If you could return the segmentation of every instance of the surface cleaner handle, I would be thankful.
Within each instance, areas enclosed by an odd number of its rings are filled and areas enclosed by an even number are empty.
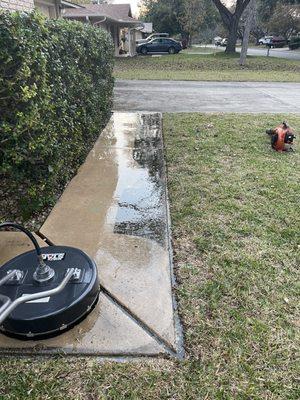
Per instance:
[[[0,308],[0,317],[3,311],[4,313],[4,311],[11,303],[11,299],[7,296],[0,294],[0,301],[2,304],[2,306]]]
[[[0,295],[3,296],[4,304],[0,309],[0,325],[17,306],[26,302],[40,299],[46,297],[50,297],[61,292],[65,287],[72,277],[75,271],[75,268],[70,268],[66,275],[60,284],[60,285],[53,289],[45,291],[32,294],[27,294],[22,296],[18,298],[12,302],[7,296]],[[1,301],[1,296],[0,299]]]
[[[0,286],[4,285],[7,282],[15,277],[20,271],[18,270],[13,270],[9,272],[8,272],[6,276],[4,278],[0,279]]]

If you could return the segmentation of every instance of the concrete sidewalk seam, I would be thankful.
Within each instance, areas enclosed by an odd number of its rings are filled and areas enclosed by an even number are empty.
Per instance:
[[[128,316],[142,329],[160,345],[165,349],[167,353],[173,357],[177,358],[181,358],[180,353],[163,338],[143,321],[124,304],[117,299],[113,294],[102,285],[100,285],[102,292],[120,309]]]

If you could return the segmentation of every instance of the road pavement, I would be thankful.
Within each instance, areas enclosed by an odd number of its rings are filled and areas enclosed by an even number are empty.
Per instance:
[[[270,49],[269,54],[270,57],[282,58],[296,61],[300,60],[300,51],[298,50],[291,50],[287,47],[283,48],[280,48]],[[248,55],[257,56],[267,56],[267,48],[264,46],[262,46],[258,48],[248,48]],[[213,53],[213,50],[217,48],[213,45],[207,45],[206,48],[211,48]],[[195,45],[195,47],[199,47],[199,54],[204,54],[200,52],[202,47],[203,49],[203,47]],[[219,47],[216,49],[220,50],[224,50],[225,52],[225,47]],[[241,51],[241,47],[237,47],[235,51],[240,52]],[[197,52],[192,52],[189,54],[197,54]]]
[[[278,48],[276,49],[270,49],[269,56],[272,57],[283,58],[293,60],[300,60],[300,52],[297,50],[290,50],[287,48]],[[260,48],[249,48],[248,51],[248,55],[259,56],[267,56],[267,49],[264,47]],[[237,50],[239,53],[241,50],[239,47]]]
[[[170,112],[225,112],[248,113],[300,113],[300,83],[254,82],[219,82],[183,81],[123,80],[117,80],[115,88],[114,110],[119,111],[147,111]]]

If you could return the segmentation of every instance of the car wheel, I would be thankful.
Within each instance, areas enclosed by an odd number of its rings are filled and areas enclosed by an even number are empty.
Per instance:
[[[142,47],[141,52],[143,55],[147,55],[147,51],[148,52],[146,47]]]
[[[170,55],[171,54],[175,54],[175,48],[174,47],[170,47],[168,51]]]

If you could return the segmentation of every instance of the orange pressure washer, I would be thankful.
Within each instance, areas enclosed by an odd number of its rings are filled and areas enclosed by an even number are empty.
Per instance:
[[[266,133],[271,136],[271,145],[273,149],[280,152],[285,151],[291,151],[293,150],[291,146],[293,145],[293,142],[296,137],[291,129],[286,122],[284,122],[278,126],[274,129],[267,130]]]

